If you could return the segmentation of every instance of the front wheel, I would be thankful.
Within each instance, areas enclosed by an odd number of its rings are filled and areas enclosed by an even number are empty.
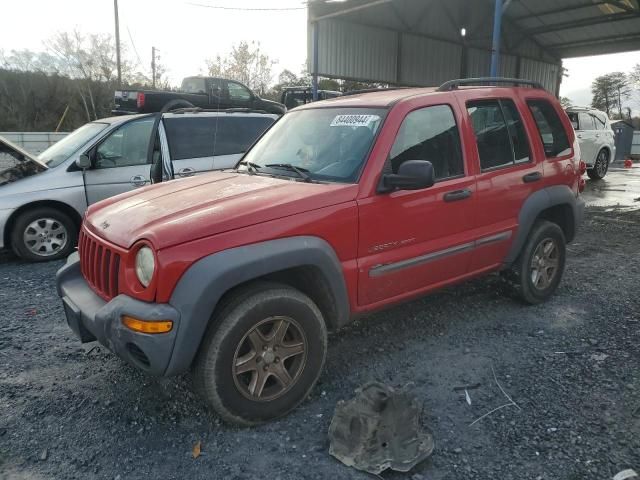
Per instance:
[[[70,255],[75,247],[78,233],[76,224],[68,215],[58,210],[47,207],[39,207],[22,213],[15,221],[11,235],[11,246],[16,255],[28,261],[37,262],[61,259]]]
[[[609,164],[609,156],[607,151],[603,149],[599,152],[597,157],[593,168],[587,170],[587,174],[591,179],[598,180],[604,178],[607,173]]]
[[[534,225],[519,257],[507,275],[510,280],[517,296],[526,303],[535,304],[545,301],[554,293],[560,282],[564,269],[566,257],[566,244],[563,231],[557,224],[543,220],[539,220]]]
[[[193,368],[194,381],[197,389],[206,402],[226,421],[243,425],[253,425],[285,415],[306,398],[321,373],[327,351],[327,331],[321,312],[310,298],[298,291],[285,285],[270,283],[256,283],[232,296],[214,317],[203,340]]]

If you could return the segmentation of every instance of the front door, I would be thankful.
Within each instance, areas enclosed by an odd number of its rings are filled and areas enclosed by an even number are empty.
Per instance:
[[[124,124],[112,132],[91,151],[92,168],[85,172],[85,181],[87,196],[90,204],[121,193],[149,184],[150,172],[150,166],[147,160],[147,154],[152,127],[153,127],[154,117],[144,117]]]
[[[358,303],[363,306],[406,297],[467,274],[473,244],[471,226],[475,201],[475,180],[465,169],[458,128],[450,105],[435,105],[412,111],[404,119],[390,153],[387,167],[396,173],[401,163],[408,160],[430,160],[434,167],[436,182],[433,187],[412,191],[398,191],[376,195],[359,201],[360,231],[358,253],[359,280]]]

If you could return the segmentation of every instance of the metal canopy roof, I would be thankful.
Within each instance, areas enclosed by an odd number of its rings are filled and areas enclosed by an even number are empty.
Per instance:
[[[523,42],[533,45],[555,59],[629,51],[640,50],[640,9],[639,0],[504,0],[503,15],[503,51],[516,53]],[[356,0],[338,1],[314,0],[309,3],[309,20],[313,22],[317,20],[333,18],[365,25],[375,26],[459,42],[490,47],[494,2],[490,0]],[[461,38],[459,30],[464,27],[468,33],[465,39]]]
[[[504,0],[503,15],[502,50],[507,53],[517,53],[523,43],[533,46],[534,56],[539,57],[547,55],[557,60],[562,58],[640,50],[640,9],[639,0]],[[314,0],[309,3],[309,21],[333,18],[364,25],[374,26],[490,48],[494,0],[356,0],[338,1]],[[460,36],[460,28],[465,28],[467,33],[465,39]]]

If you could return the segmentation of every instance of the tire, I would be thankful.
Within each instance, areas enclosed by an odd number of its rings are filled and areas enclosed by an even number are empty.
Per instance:
[[[327,349],[327,331],[321,312],[310,298],[295,289],[276,283],[259,282],[248,286],[232,295],[212,318],[193,366],[194,384],[198,393],[225,421],[246,426],[254,425],[283,416],[292,410],[307,397],[320,375],[323,367]],[[285,332],[282,341],[276,340],[279,332]],[[281,360],[277,355],[290,355]],[[302,353],[293,353],[301,349]],[[282,371],[287,370],[288,377]]]
[[[515,263],[507,273],[507,277],[517,297],[524,302],[530,304],[536,304],[546,301],[556,290],[561,280],[566,260],[566,243],[563,231],[557,224],[544,220],[538,220],[533,226],[521,253]],[[544,269],[546,264],[545,274],[540,274],[540,265]],[[548,246],[550,241],[553,246],[553,251]],[[549,266],[555,263],[555,271]]]
[[[39,207],[27,211],[20,214],[13,225],[11,233],[11,245],[15,254],[25,260],[33,262],[51,261],[65,258],[72,253],[77,243],[78,229],[76,223],[65,213],[52,207]]]
[[[168,111],[184,108],[193,108],[194,106],[192,103],[185,100],[171,100],[164,105],[161,110],[161,113],[170,112]]]
[[[589,178],[595,180],[599,180],[605,177],[608,171],[609,163],[609,155],[608,150],[602,149],[598,154],[593,168],[587,170],[587,174]]]

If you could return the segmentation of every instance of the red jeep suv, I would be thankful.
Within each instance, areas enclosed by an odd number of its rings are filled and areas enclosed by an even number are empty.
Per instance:
[[[533,82],[510,79],[451,80],[439,88],[401,89],[356,94],[302,106],[284,115],[245,155],[238,168],[159,184],[111,198],[90,207],[83,221],[78,249],[56,275],[69,326],[84,343],[96,340],[149,375],[171,376],[192,369],[194,382],[206,402],[228,421],[251,425],[286,414],[306,397],[321,373],[327,350],[327,330],[340,328],[357,316],[490,272],[503,271],[520,297],[529,304],[544,301],[557,289],[565,265],[565,244],[573,240],[583,212],[580,154],[573,130],[557,99]]]

